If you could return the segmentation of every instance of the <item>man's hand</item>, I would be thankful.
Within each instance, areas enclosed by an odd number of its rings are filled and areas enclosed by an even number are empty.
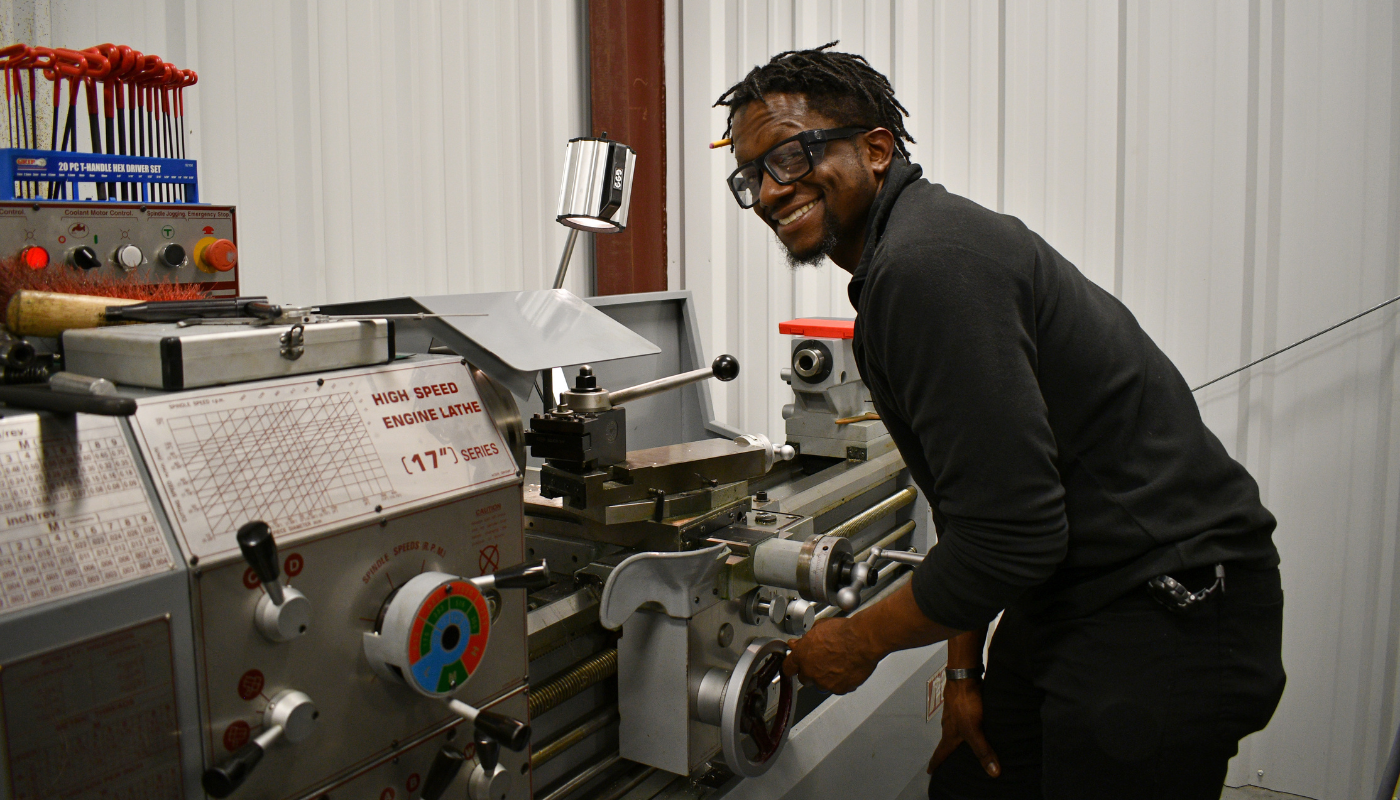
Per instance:
[[[867,680],[881,659],[890,652],[928,645],[957,636],[959,632],[928,619],[919,609],[914,599],[910,582],[877,603],[859,608],[851,617],[819,621],[803,638],[789,640],[790,653],[784,661],[783,670],[787,676],[797,675],[805,683],[813,683],[833,693],[844,694],[854,690]]]
[[[983,712],[980,679],[946,681],[944,692],[944,706],[942,720],[942,737],[929,762],[927,772],[931,775],[960,744],[967,743],[989,776],[995,778],[1001,774],[998,758],[984,737],[982,729]]]
[[[866,681],[873,672],[884,652],[874,652],[852,618],[834,618],[820,621],[802,638],[788,640],[790,651],[783,664],[783,673],[789,676],[796,675],[804,684],[814,684],[836,694],[843,694],[853,691]]]

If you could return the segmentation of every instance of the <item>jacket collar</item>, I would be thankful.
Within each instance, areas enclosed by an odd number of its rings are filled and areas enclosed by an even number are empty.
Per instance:
[[[922,169],[920,165],[897,158],[892,162],[884,183],[869,211],[865,242],[861,257],[848,286],[848,295],[853,307],[859,309],[859,299],[869,274],[870,266],[892,210],[905,188],[922,177]]]

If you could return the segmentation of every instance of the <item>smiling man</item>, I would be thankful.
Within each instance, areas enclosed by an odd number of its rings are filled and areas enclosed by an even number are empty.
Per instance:
[[[875,405],[933,511],[939,541],[905,587],[853,617],[824,620],[792,645],[784,670],[837,693],[853,691],[893,651],[950,640],[942,740],[930,761],[930,798],[1217,798],[1239,738],[1266,725],[1282,694],[1282,598],[1271,514],[1261,505],[1257,484],[1206,427],[1185,381],[1123,306],[1014,217],[994,213],[925,180],[905,148],[904,112],[887,79],[860,57],[826,47],[779,54],[724,93],[737,168],[728,181],[736,200],[773,230],[794,266],[830,260],[851,274],[849,297],[857,312],[853,349]],[[982,654],[989,622],[1002,611],[983,679]]]

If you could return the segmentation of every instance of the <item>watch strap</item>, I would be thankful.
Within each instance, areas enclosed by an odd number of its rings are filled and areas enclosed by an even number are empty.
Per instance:
[[[946,668],[946,676],[948,680],[955,680],[980,679],[984,673],[984,669],[981,665],[973,669]]]

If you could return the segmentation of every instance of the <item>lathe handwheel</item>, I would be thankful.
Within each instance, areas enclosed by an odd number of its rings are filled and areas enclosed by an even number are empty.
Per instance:
[[[721,718],[721,744],[726,763],[737,774],[747,777],[755,777],[764,773],[785,743],[794,712],[794,693],[793,678],[781,676],[780,669],[786,654],[786,645],[778,639],[758,640],[749,644],[734,667],[724,693]],[[780,694],[775,715],[771,722],[767,722],[768,688],[778,678]],[[756,752],[751,756],[744,742],[745,737],[751,738]]]

